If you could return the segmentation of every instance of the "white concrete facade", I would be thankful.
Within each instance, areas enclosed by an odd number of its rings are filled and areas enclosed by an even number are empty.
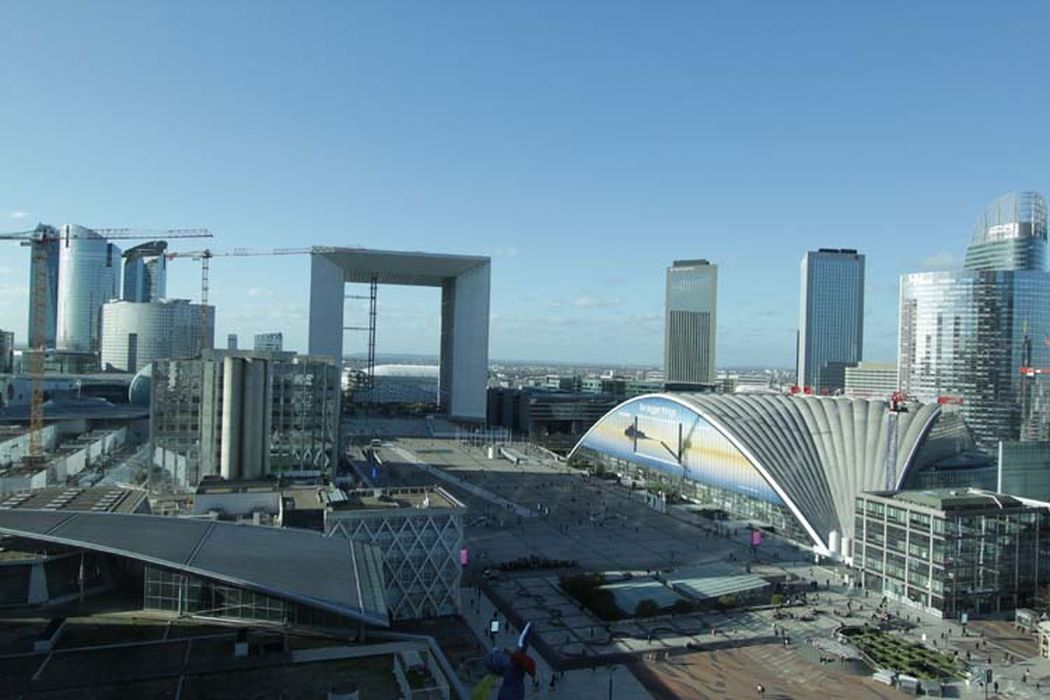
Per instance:
[[[340,362],[343,356],[344,310],[344,288],[346,283],[368,283],[439,287],[442,291],[441,320],[439,403],[452,417],[483,422],[486,416],[486,390],[488,375],[488,345],[491,261],[488,257],[428,254],[344,248],[315,248],[312,253],[309,328],[309,355],[332,357]]]

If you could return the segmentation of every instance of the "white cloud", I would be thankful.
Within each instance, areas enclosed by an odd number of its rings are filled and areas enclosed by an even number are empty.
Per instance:
[[[603,309],[614,308],[622,305],[622,301],[618,299],[606,299],[584,294],[578,297],[573,302],[573,306],[580,309]]]
[[[272,290],[261,288],[251,287],[247,291],[248,296],[253,297],[271,297],[275,294]]]
[[[8,217],[14,219],[23,219],[29,217],[29,212],[18,210],[9,212]]]

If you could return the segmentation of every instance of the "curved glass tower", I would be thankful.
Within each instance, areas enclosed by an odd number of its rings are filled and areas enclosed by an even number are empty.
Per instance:
[[[124,252],[124,262],[123,300],[131,302],[152,302],[166,298],[166,261],[165,252],[168,244],[164,241],[153,241],[136,246]]]
[[[1047,223],[1047,206],[1045,198],[1037,192],[1028,191],[1009,193],[998,198],[985,209],[977,223],[966,255],[965,266],[966,270],[1044,270],[1046,265]]]
[[[63,225],[60,236],[56,344],[59,350],[82,352],[96,352],[100,349],[102,305],[118,296],[120,249],[93,231],[80,226]]]
[[[1011,193],[995,200],[980,217],[966,257],[965,270],[903,274],[900,288],[899,385],[909,395],[922,401],[938,401],[959,406],[980,448],[993,452],[999,440],[1019,440],[1022,420],[1022,396],[1026,389],[1021,367],[1050,368],[1050,273],[1045,271],[1047,229],[1046,200],[1036,192]]]

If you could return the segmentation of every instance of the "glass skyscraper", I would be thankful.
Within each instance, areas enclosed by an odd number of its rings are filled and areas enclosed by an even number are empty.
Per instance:
[[[154,302],[166,298],[166,269],[167,259],[164,255],[168,244],[164,241],[152,241],[134,247],[124,252],[123,300],[131,302]]]
[[[1045,199],[1037,193],[1027,192],[1000,196],[981,216],[966,256],[966,270],[907,274],[901,277],[900,308],[899,385],[908,395],[923,401],[936,401],[959,406],[979,447],[994,452],[999,440],[1019,440],[1022,420],[1022,397],[1027,388],[1022,367],[1043,368],[1050,366],[1050,274],[1045,269],[1047,222]]]
[[[801,285],[797,364],[797,385],[815,393],[830,394],[845,388],[845,366],[854,365],[862,359],[863,349],[864,286],[865,256],[852,249],[823,249],[807,252],[801,263]]]
[[[667,270],[665,332],[665,381],[669,384],[697,384],[713,382],[715,377],[715,358],[717,283],[717,267],[706,260],[678,260]]]
[[[101,343],[101,327],[102,307],[106,302],[119,296],[120,262],[121,250],[93,231],[79,226],[63,225],[59,242],[59,276],[56,333],[56,345],[59,350],[82,352],[99,352]]]

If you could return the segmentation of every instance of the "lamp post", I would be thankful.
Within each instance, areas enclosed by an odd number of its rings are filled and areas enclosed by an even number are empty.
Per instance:
[[[613,673],[615,670],[615,666],[609,666],[608,693],[608,700],[613,700]]]

